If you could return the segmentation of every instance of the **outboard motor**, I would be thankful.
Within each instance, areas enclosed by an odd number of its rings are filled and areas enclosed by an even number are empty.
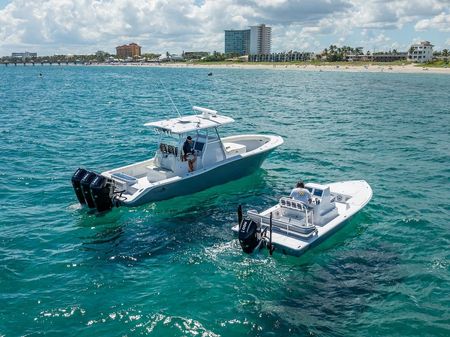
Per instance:
[[[88,207],[91,208],[95,208],[94,200],[93,199],[91,195],[90,189],[90,185],[91,183],[97,175],[97,174],[93,172],[87,171],[87,172],[81,180],[80,185],[81,183],[81,187],[83,194],[84,198]]]
[[[86,203],[81,187],[81,182],[82,178],[86,175],[87,171],[86,170],[82,168],[78,168],[73,175],[71,179],[73,188],[74,188],[75,193],[80,204],[86,204]]]
[[[244,218],[240,224],[238,236],[239,241],[242,248],[244,252],[249,254],[253,252],[260,243],[261,239],[261,234],[257,223],[249,218]]]
[[[96,208],[98,212],[106,211],[111,209],[113,205],[112,200],[114,186],[113,186],[112,182],[105,177],[101,175],[96,175],[92,181],[90,185],[90,189],[92,198]]]

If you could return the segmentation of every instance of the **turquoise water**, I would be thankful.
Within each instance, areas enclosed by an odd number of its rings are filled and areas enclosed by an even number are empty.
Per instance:
[[[449,216],[450,212],[450,76],[427,74],[348,73],[259,70],[213,69],[214,76],[207,77],[208,69],[179,69],[104,67],[17,66],[0,68],[0,336],[141,336],[353,336],[442,336],[450,334]],[[261,169],[251,176],[189,196],[131,209],[120,208],[99,217],[79,208],[70,183],[71,174],[80,166],[100,171],[151,157],[158,136],[143,127],[143,123],[176,115],[158,80],[162,79],[180,109],[187,112],[191,104],[213,108],[236,119],[237,123],[222,129],[222,135],[259,132],[283,135],[285,144],[269,156]],[[307,181],[328,182],[363,178],[370,183],[375,194],[370,204],[333,237],[299,259],[280,255],[269,258],[265,252],[252,257],[242,254],[230,230],[238,203],[263,210],[289,191],[299,177]]]

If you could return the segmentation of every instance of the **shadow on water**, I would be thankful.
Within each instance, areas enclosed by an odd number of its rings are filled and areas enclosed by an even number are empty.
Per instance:
[[[82,242],[82,250],[96,254],[95,259],[134,262],[187,249],[189,245],[195,245],[202,242],[215,242],[221,237],[219,233],[224,230],[221,224],[224,220],[235,221],[236,201],[264,193],[269,187],[265,179],[266,173],[261,168],[252,175],[190,195],[175,198],[134,208],[123,207],[106,213],[98,214],[80,210],[76,225],[82,229],[83,235],[79,237]]]
[[[371,233],[367,229],[368,224],[373,223],[370,216],[364,212],[354,217],[339,231],[319,245],[298,258],[276,254],[271,259],[266,251],[261,254],[248,257],[245,265],[250,265],[243,278],[242,297],[253,291],[243,284],[260,284],[259,298],[248,302],[248,311],[258,312],[259,317],[264,317],[269,322],[278,322],[281,330],[285,327],[294,333],[292,335],[320,334],[343,336],[348,335],[349,331],[339,323],[343,314],[357,321],[369,311],[373,309],[372,302],[384,301],[389,294],[388,288],[403,283],[405,276],[399,267],[400,257],[393,246],[370,238]],[[373,243],[370,247],[363,243],[368,239]],[[262,323],[265,329],[272,328]],[[325,313],[327,320],[322,319]],[[266,292],[273,296],[265,296]]]

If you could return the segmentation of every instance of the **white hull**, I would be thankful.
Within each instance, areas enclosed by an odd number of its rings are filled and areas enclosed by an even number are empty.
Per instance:
[[[302,237],[291,230],[278,229],[272,231],[272,243],[276,251],[280,251],[287,254],[298,256],[302,254],[308,249],[318,244],[342,227],[346,221],[363,208],[372,198],[372,189],[366,181],[362,180],[356,181],[348,181],[332,183],[327,185],[322,185],[329,187],[331,194],[334,198],[334,202],[337,210],[337,216],[330,221],[322,225],[315,225],[316,229],[313,235],[306,237]],[[278,210],[280,206],[277,205],[261,213],[262,216],[268,216],[269,214]],[[237,233],[240,227],[236,225],[231,229]],[[267,222],[262,224],[262,228],[267,227]]]

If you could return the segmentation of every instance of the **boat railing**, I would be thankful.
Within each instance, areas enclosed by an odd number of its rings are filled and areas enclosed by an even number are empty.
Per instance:
[[[281,221],[275,218],[270,219],[270,216],[259,214],[256,211],[250,210],[246,213],[249,217],[249,218],[258,223],[264,227],[269,227],[272,222],[273,227],[279,231],[282,231],[285,235],[289,236],[293,235],[302,237],[307,238],[311,236],[315,231],[315,226],[312,225],[312,223],[305,220],[305,225],[300,225],[289,222]],[[311,214],[311,212],[308,213]]]
[[[305,221],[305,226],[309,226],[309,227],[313,226],[313,209],[307,206],[307,205],[300,201],[286,197],[282,197],[279,201],[280,206],[286,208],[302,212],[306,215],[304,215]]]

